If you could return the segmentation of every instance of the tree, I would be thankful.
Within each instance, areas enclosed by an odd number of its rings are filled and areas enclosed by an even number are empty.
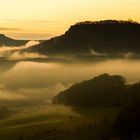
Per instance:
[[[114,130],[117,135],[123,140],[131,140],[140,139],[140,84],[135,84],[131,87],[129,100],[127,105],[121,110],[114,123]]]

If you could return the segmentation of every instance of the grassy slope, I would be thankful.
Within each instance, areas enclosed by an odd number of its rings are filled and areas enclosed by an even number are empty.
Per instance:
[[[17,118],[9,119],[2,121],[0,121],[0,139],[5,140],[15,140],[24,139],[22,138],[30,140],[32,136],[33,137],[39,136],[39,135],[52,130],[56,129],[60,131],[66,131],[64,130],[74,131],[80,126],[86,126],[90,124],[96,124],[102,120],[106,118],[108,119],[112,119],[116,116],[117,110],[118,109],[100,108],[75,108],[77,109],[73,109],[81,115],[74,114],[72,113],[68,114],[67,112],[62,114],[56,114],[45,112],[33,114],[30,115]],[[63,136],[64,138],[65,140],[65,136]],[[76,137],[80,137],[82,136],[78,136]],[[59,138],[62,139],[62,137]],[[44,140],[44,138],[41,139]]]

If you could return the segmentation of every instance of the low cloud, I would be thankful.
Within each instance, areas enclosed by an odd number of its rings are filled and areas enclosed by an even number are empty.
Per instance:
[[[18,62],[8,70],[1,73],[0,74],[0,107],[3,106],[7,107],[8,109],[14,106],[16,108],[21,111],[28,108],[29,107],[37,108],[38,109],[37,107],[48,106],[48,105],[51,101],[52,97],[59,93],[61,91],[63,91],[68,88],[73,84],[85,80],[90,79],[95,76],[99,75],[103,73],[109,73],[113,75],[121,75],[127,78],[129,83],[137,81],[140,79],[140,65],[139,61],[131,61],[127,59],[122,59],[124,60],[108,60],[97,63],[97,62],[86,63],[86,64],[82,62],[80,63],[73,63],[75,64],[67,63],[62,63],[40,62],[36,62],[22,61]],[[13,61],[5,61],[4,63],[0,65],[0,69],[5,66],[6,63],[10,63],[6,65],[8,65],[12,62],[15,62]]]
[[[131,52],[128,52],[124,54],[124,58],[130,58],[134,56],[135,56],[135,54]]]
[[[90,54],[93,56],[106,56],[108,54],[104,53],[100,53],[94,50],[95,49],[90,49]]]
[[[21,50],[28,48],[32,46],[40,44],[39,43],[39,41],[30,41],[28,42],[24,45],[19,47],[11,46],[4,46],[0,47],[0,52],[11,51],[15,51],[18,50],[16,51]]]
[[[65,90],[67,87],[60,83],[57,83],[57,84],[47,87],[37,88],[33,87],[35,88],[21,88],[17,90],[20,94],[20,95],[24,95],[23,96],[27,98],[25,99],[31,100],[35,100],[35,101],[37,100],[42,102],[42,104],[44,100],[45,103],[51,103],[53,97],[59,93],[61,91]]]
[[[13,53],[9,56],[11,57],[8,57],[8,60],[23,60],[30,59],[43,58],[43,59],[48,58],[47,56],[38,54],[39,53],[31,53],[25,52],[23,53],[17,52]]]
[[[61,91],[65,90],[67,87],[60,83],[57,83],[57,84],[47,87],[42,87],[38,88],[34,87],[30,88],[26,87],[28,88],[23,88],[21,87],[17,89],[10,89],[6,87],[3,85],[0,86],[0,101],[29,101],[36,102],[34,101],[40,102],[40,105],[46,103],[51,103],[52,97],[53,97],[59,93]]]
[[[22,50],[28,48],[32,46],[40,44],[39,43],[39,41],[28,41],[30,42],[26,43],[26,45],[18,47],[12,46],[11,47],[3,46],[0,48],[0,55],[1,57],[5,56],[4,57],[6,56],[8,60],[23,60],[28,59],[43,58],[47,58],[47,56],[43,55],[38,54],[40,53],[33,53],[23,52],[21,53]]]

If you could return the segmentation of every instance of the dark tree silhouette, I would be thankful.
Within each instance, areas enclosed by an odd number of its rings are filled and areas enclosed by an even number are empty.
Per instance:
[[[124,106],[120,112],[114,123],[114,129],[116,134],[123,140],[133,140],[140,139],[140,83],[137,83],[135,84],[130,87],[129,94],[129,99],[127,105]]]
[[[121,76],[116,76],[118,75],[113,76],[107,75],[109,74],[104,74],[90,80],[79,83],[74,85],[68,89],[62,92],[55,97],[54,96],[53,103],[60,104],[68,105],[73,106],[98,106],[107,107],[105,106],[111,107],[115,107],[120,106],[126,102],[127,100],[127,95],[126,91],[127,89],[125,83],[125,79]]]

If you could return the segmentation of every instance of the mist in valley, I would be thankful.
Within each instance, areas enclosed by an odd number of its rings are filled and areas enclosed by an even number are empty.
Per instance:
[[[61,62],[57,62],[39,61],[39,62],[27,60],[26,61],[22,60],[21,61],[5,60],[1,63],[0,72],[1,70],[0,77],[0,102],[1,100],[0,106],[6,110],[10,111],[11,116],[16,114],[21,115],[28,112],[33,112],[34,108],[39,109],[46,107],[51,104],[52,98],[58,94],[59,92],[63,91],[68,88],[72,85],[79,82],[90,79],[96,76],[104,73],[108,73],[112,75],[116,74],[126,77],[128,83],[132,83],[140,80],[140,60],[122,59],[113,60],[95,61],[81,62],[73,59],[71,63]]]
[[[99,123],[106,118],[112,118],[117,115],[118,112],[116,108],[95,107],[83,108],[79,107],[67,106],[53,103],[53,98],[60,93],[70,88],[71,86],[93,78],[97,76],[102,74],[107,73],[111,75],[120,75],[126,78],[127,84],[131,84],[140,81],[140,63],[139,59],[134,59],[135,54],[129,53],[125,53],[116,58],[109,58],[107,54],[101,54],[93,50],[89,51],[89,54],[84,55],[79,58],[73,55],[56,55],[52,57],[38,53],[30,52],[24,52],[24,48],[29,48],[33,45],[39,43],[32,41],[21,47],[4,47],[0,48],[0,55],[1,53],[0,61],[0,120],[1,118],[0,127],[1,129],[6,128],[11,129],[10,131],[14,131],[13,127],[21,128],[22,127],[33,133],[29,126],[39,125],[49,127],[45,130],[50,131],[54,124],[60,123],[64,124],[60,127],[59,125],[54,127],[58,130],[56,131],[66,130],[66,134],[69,130],[72,131],[76,131],[79,133],[84,127],[88,127],[87,132],[89,132],[89,126],[96,125],[95,123]],[[38,132],[32,131],[35,133],[42,133],[43,129],[38,128]],[[5,136],[3,137],[7,139],[5,133],[0,133]],[[24,130],[25,136],[29,133]],[[97,124],[101,127],[103,125]]]

